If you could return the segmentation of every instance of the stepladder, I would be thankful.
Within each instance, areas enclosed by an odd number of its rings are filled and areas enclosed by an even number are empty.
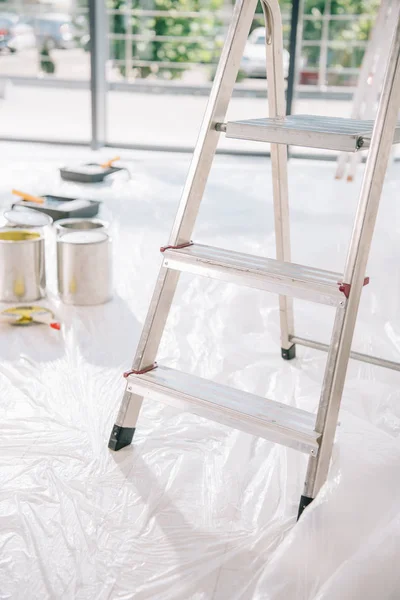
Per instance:
[[[266,29],[266,57],[268,92],[268,117],[238,121],[226,121],[226,113],[258,0],[237,0],[231,24],[221,56],[196,146],[168,244],[161,248],[162,263],[131,370],[125,373],[126,385],[117,419],[112,429],[109,446],[114,451],[132,443],[143,399],[164,402],[178,408],[306,453],[309,457],[305,483],[300,499],[298,515],[313,501],[327,478],[349,359],[354,358],[393,369],[393,364],[383,359],[350,352],[362,289],[368,283],[366,268],[384,181],[392,145],[400,141],[400,129],[397,119],[400,103],[400,21],[394,32],[375,121],[306,115],[286,116],[283,63],[282,23],[278,0],[262,0]],[[303,345],[328,352],[317,414],[156,364],[157,353],[181,272],[185,272],[278,294],[282,357],[287,360],[296,359],[296,346]],[[290,249],[287,145],[296,145],[355,153],[361,148],[369,150],[345,265],[341,274],[292,262]],[[221,133],[239,139],[270,143],[276,250],[276,257],[261,257],[204,245],[192,240],[193,229]],[[330,345],[295,336],[292,298],[298,298],[330,306],[336,311]]]

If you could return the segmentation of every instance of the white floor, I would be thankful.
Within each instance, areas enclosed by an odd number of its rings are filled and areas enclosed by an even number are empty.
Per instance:
[[[124,385],[121,373],[129,367],[160,263],[159,246],[166,243],[188,166],[189,156],[134,153],[123,155],[133,175],[129,182],[122,175],[102,186],[85,188],[83,194],[103,200],[101,216],[112,221],[116,288],[113,301],[101,307],[77,308],[60,305],[55,293],[54,239],[48,238],[48,305],[53,307],[63,324],[61,333],[42,326],[23,329],[0,326],[0,599],[15,600],[397,600],[400,596],[400,442],[400,374],[361,363],[350,363],[330,477],[321,493],[296,526],[295,516],[305,472],[306,456],[148,400],[144,405],[133,445],[115,454],[106,448]],[[182,279],[161,349],[160,362],[310,410],[316,409],[326,355],[299,347],[296,361],[280,360],[277,298],[273,295],[187,276]],[[193,239],[218,246],[275,256],[269,162],[261,159],[218,157]],[[334,163],[295,161],[290,164],[293,261],[340,271],[344,262],[361,176],[352,184],[334,181]],[[400,248],[399,164],[392,168],[384,191],[368,272],[372,282],[365,289],[353,349],[400,361]],[[83,149],[1,144],[0,206],[8,207],[12,186],[34,193],[83,191],[76,185],[59,182],[57,166],[93,157]],[[328,341],[333,316],[332,309],[295,302],[297,335]]]

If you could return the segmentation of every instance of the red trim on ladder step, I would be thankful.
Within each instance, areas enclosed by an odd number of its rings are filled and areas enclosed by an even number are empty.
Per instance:
[[[338,282],[339,287],[339,291],[344,293],[345,297],[348,298],[350,293],[351,285],[346,283]],[[369,277],[365,277],[364,281],[363,286],[367,285],[370,281],[370,279]]]
[[[131,369],[133,370],[128,371],[123,373],[124,378],[128,378],[131,374],[140,375],[146,373],[158,367],[156,362],[151,365],[142,369],[138,370]]]
[[[190,242],[186,242],[181,244],[175,245],[168,245],[160,248],[160,252],[162,253],[169,249],[180,249],[193,245],[193,243],[191,240]]]

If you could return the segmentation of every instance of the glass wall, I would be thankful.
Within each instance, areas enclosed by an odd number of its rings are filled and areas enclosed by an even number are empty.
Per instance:
[[[0,137],[36,140],[90,142],[90,61],[87,0],[56,0],[52,2],[21,0],[9,0],[0,2]]]
[[[109,145],[182,148],[193,148],[233,9],[231,0],[108,0],[106,4],[96,0],[104,9],[107,24],[105,74],[107,88],[106,111],[106,140]],[[91,133],[90,96],[90,45],[88,0],[0,0],[0,84],[1,108],[0,137],[89,142]],[[331,0],[305,3],[299,51],[295,112],[321,113],[348,116],[351,98],[377,7],[367,14],[333,13]],[[261,9],[256,14],[241,64],[230,112],[232,118],[267,116],[264,48],[265,32]],[[285,46],[284,65],[286,73],[289,67],[290,1],[282,1]],[[241,142],[223,140],[224,147],[241,148]]]

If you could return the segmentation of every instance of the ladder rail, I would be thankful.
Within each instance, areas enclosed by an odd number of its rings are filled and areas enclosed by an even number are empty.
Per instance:
[[[211,168],[220,134],[216,129],[216,123],[224,121],[228,106],[239,69],[240,62],[254,16],[257,0],[239,0],[235,5],[233,17],[218,65],[212,88],[182,195],[169,240],[169,245],[176,245],[190,241],[195,222]]]
[[[286,104],[284,86],[282,20],[278,3],[267,0],[261,0],[266,27],[266,68],[268,87],[268,99],[269,117],[285,118],[286,113]],[[273,196],[276,252],[276,259],[290,263],[291,256],[289,206],[288,191],[287,146],[275,144],[270,145]],[[287,296],[279,295],[279,312],[282,349],[289,350],[293,345],[289,337],[294,334],[293,298]]]
[[[354,351],[350,351],[350,358],[356,360],[391,370],[400,371],[400,363],[379,357]],[[325,352],[329,352],[329,345],[318,341],[297,336],[293,336],[291,339],[294,343],[306,347]]]
[[[225,43],[198,139],[169,240],[169,245],[173,246],[189,242],[191,237],[220,134],[215,128],[216,122],[224,119],[239,67],[238,58],[242,55],[253,18],[257,0],[240,0],[236,5],[232,22]],[[140,369],[154,362],[169,311],[180,275],[161,266],[160,272],[133,365],[133,369]]]
[[[350,292],[344,306],[337,309],[332,338],[327,363],[316,423],[316,431],[321,433],[320,450],[317,458],[310,457],[304,491],[305,498],[314,498],[325,481],[328,473],[340,406],[351,348],[352,341],[371,243],[396,126],[398,112],[400,104],[400,22],[399,20],[393,39],[381,97],[362,184],[358,206],[344,273],[344,281],[350,284]]]

